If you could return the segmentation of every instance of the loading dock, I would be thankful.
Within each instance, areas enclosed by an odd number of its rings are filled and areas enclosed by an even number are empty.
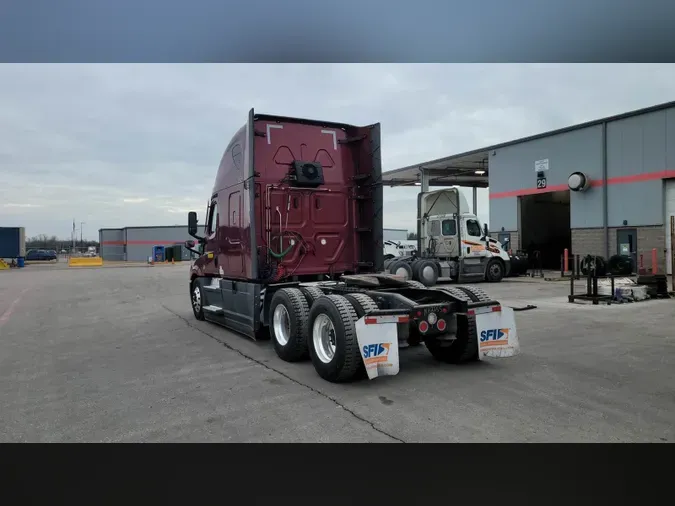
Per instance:
[[[566,248],[571,254],[570,205],[570,190],[518,196],[519,216],[519,229],[522,249],[532,258],[537,250],[541,259],[541,268],[555,270],[560,268],[560,253]]]

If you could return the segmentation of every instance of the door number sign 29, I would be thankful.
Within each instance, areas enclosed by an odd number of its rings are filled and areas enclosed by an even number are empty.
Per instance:
[[[547,181],[545,176],[544,175],[543,171],[541,171],[537,173],[536,186],[537,189],[545,189],[547,186]]]

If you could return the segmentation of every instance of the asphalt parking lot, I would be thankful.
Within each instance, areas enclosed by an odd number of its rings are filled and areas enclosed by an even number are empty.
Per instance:
[[[279,361],[268,342],[257,343],[209,323],[195,321],[190,308],[187,284],[187,265],[90,269],[39,266],[0,272],[0,442],[608,442],[675,442],[675,299],[614,306],[572,306],[566,302],[567,283],[511,281],[481,286],[500,302],[517,306],[534,303],[538,309],[516,313],[522,351],[518,357],[463,366],[437,364],[423,346],[403,351],[399,376],[336,386],[319,379],[310,363],[290,364]]]

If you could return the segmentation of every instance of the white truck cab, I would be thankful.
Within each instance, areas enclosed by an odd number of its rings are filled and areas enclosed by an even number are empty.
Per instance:
[[[471,214],[467,200],[457,188],[448,188],[419,194],[418,200],[418,222],[419,252],[420,256],[435,259],[440,270],[439,277],[458,279],[457,278],[483,280],[497,282],[507,275],[510,268],[510,256],[498,241],[489,237],[486,226],[482,225],[476,215]]]

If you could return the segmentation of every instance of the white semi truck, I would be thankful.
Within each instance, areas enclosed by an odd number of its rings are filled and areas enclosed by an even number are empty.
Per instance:
[[[510,272],[510,257],[499,242],[489,237],[486,225],[482,225],[476,215],[472,214],[466,199],[457,188],[450,188],[420,193],[418,197],[417,238],[417,247],[415,253],[386,260],[384,266],[386,272],[423,283],[426,286],[433,286],[441,279],[462,282],[474,282],[479,281],[498,282]]]

